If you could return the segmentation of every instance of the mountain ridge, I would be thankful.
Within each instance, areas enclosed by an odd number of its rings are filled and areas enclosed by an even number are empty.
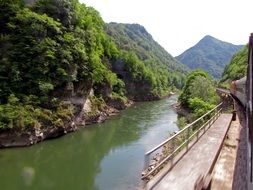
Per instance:
[[[179,61],[187,66],[191,69],[201,68],[205,70],[211,75],[215,78],[220,78],[224,68],[228,64],[232,57],[237,51],[243,47],[243,45],[235,45],[231,43],[223,41],[209,35],[206,35],[197,43],[193,46],[188,49],[178,56],[175,58],[179,60]]]
[[[127,23],[121,23],[111,22],[106,24],[106,29],[107,34],[111,36],[115,41],[116,44],[121,48],[125,50],[130,51],[134,50],[137,51],[137,56],[143,61],[153,60],[166,65],[169,70],[173,71],[175,70],[179,72],[187,73],[188,69],[186,66],[181,63],[162,47],[158,42],[153,39],[152,35],[148,33],[144,26],[136,23],[131,24]]]

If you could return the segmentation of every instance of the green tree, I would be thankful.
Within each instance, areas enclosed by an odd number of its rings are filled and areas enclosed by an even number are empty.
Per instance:
[[[45,15],[40,15],[25,8],[17,12],[15,16],[10,21],[8,24],[8,28],[10,32],[10,36],[9,40],[10,46],[6,54],[2,57],[0,70],[1,76],[5,79],[0,82],[1,88],[4,93],[0,98],[6,98],[11,92],[15,92],[17,94],[25,94],[44,95],[55,87],[52,82],[53,77],[51,77],[56,67],[56,57],[57,51],[60,47],[57,37],[62,34],[61,29],[61,24],[48,17]]]
[[[193,119],[195,119],[199,117],[211,109],[218,103],[219,99],[217,93],[216,95],[216,90],[214,82],[211,79],[207,73],[201,70],[195,70],[187,76],[186,83],[180,96],[179,95],[179,100],[182,106],[190,109],[192,113]]]
[[[193,71],[187,76],[185,84],[183,88],[182,92],[179,97],[179,100],[183,106],[188,107],[189,104],[188,101],[192,96],[191,93],[191,88],[192,84],[198,76],[199,77],[209,78],[210,81],[210,78],[207,73],[202,70],[198,69],[198,70]]]
[[[189,107],[192,111],[193,115],[194,120],[195,119],[201,116],[212,109],[213,108],[215,107],[215,104],[212,104],[208,102],[204,101],[201,99],[197,97],[193,97],[195,98],[190,98],[189,101]]]
[[[218,101],[218,97],[216,93],[216,89],[213,82],[209,79],[211,78],[206,78],[202,76],[197,76],[194,80],[190,85],[190,89],[189,90],[191,97],[198,98],[204,101],[204,102],[208,102],[211,104],[216,104]]]
[[[48,15],[48,16],[61,23],[62,23],[62,25],[69,29],[73,29],[75,26],[77,21],[77,17],[76,12],[75,10],[78,2],[77,0],[37,0],[35,4],[32,8],[35,12],[40,13],[44,13]]]

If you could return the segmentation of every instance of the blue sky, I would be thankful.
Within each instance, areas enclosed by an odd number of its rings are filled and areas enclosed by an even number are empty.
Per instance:
[[[253,13],[252,9],[253,5],[253,0],[78,0],[81,2],[93,7],[100,12],[102,17],[105,22],[136,23],[143,25],[156,41],[162,45],[168,52],[174,56],[178,55],[195,44],[206,35],[210,35],[224,41],[239,45],[247,43],[250,33],[253,32]]]

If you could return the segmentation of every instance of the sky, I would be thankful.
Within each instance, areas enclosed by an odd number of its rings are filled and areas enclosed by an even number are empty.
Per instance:
[[[143,25],[156,41],[166,49],[171,55],[176,56],[182,53],[189,48],[193,46],[206,35],[210,35],[218,39],[238,45],[243,45],[247,43],[249,36],[253,31],[253,0],[78,0],[81,2],[93,7],[100,12],[101,16],[105,22],[132,23],[137,23]]]

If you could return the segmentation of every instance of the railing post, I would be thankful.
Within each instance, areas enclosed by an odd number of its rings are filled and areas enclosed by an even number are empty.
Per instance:
[[[187,135],[187,144],[186,142],[187,152],[189,148],[189,140],[190,130],[189,132],[190,128],[189,126],[187,129],[187,133],[186,131]]]
[[[214,111],[214,117],[213,124],[217,119],[217,107]]]
[[[173,138],[171,142],[171,149],[172,149],[171,153],[173,153],[175,149],[175,138]],[[173,165],[174,155],[175,154],[172,154],[171,159],[171,165]]]
[[[200,127],[197,128],[197,142],[199,139],[199,131],[202,125],[202,123],[200,123]],[[204,118],[203,117],[203,119],[204,119]],[[201,122],[202,122],[202,121],[201,120]]]
[[[144,172],[147,168],[148,170],[149,164],[149,154],[144,156],[146,157],[143,159],[145,159],[144,162]]]
[[[214,119],[215,117],[214,122],[218,119],[217,118],[218,110],[217,109],[219,108],[216,108],[214,113],[215,113]]]

